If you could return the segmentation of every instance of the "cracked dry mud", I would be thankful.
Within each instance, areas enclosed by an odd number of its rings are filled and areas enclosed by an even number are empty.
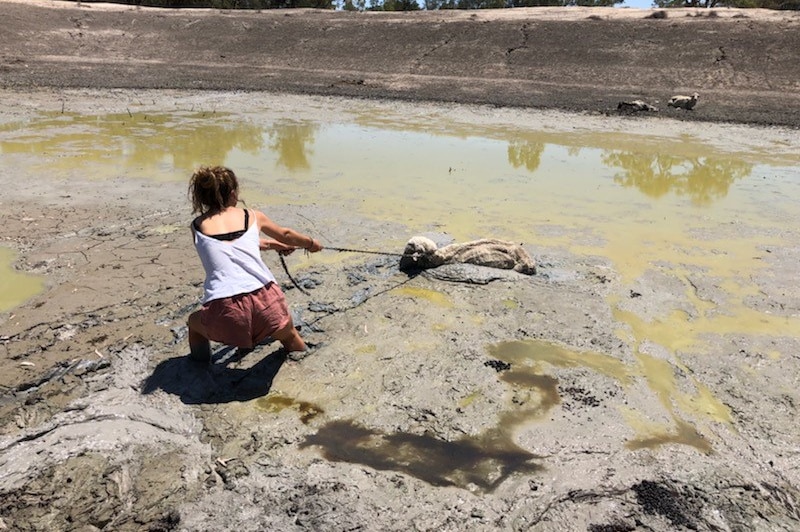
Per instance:
[[[19,251],[18,269],[46,276],[46,290],[1,316],[0,333],[4,365],[0,387],[0,529],[28,531],[365,530],[796,530],[800,524],[797,407],[799,344],[798,335],[722,335],[709,338],[707,352],[686,362],[647,344],[641,348],[669,366],[671,383],[652,383],[636,372],[635,347],[620,339],[608,296],[620,296],[622,309],[643,317],[656,316],[685,296],[683,283],[652,272],[628,287],[605,259],[526,247],[538,262],[539,273],[525,282],[494,281],[484,285],[450,282],[428,274],[411,278],[399,272],[393,258],[361,256],[339,262],[289,260],[292,273],[311,293],[307,297],[294,289],[274,256],[268,257],[309,340],[325,342],[317,354],[298,363],[283,360],[272,343],[242,357],[221,346],[209,368],[187,361],[184,323],[200,293],[201,272],[186,230],[190,219],[184,182],[155,183],[121,175],[113,180],[29,181],[22,188],[11,173],[0,176],[2,243]],[[54,75],[58,89],[5,90],[0,107],[12,121],[37,108],[56,109],[60,98],[87,113],[125,109],[127,100],[152,98],[154,107],[194,97],[180,92],[61,90],[78,76],[64,65]],[[333,242],[370,240],[379,250],[404,241],[417,228],[355,217],[334,207],[284,207],[270,208],[273,218],[312,233],[324,227]],[[786,245],[767,254],[761,293],[747,297],[747,306],[793,320],[800,310],[792,279],[798,259],[798,232],[789,227],[779,231]],[[30,60],[26,83],[14,58],[29,52],[4,50],[6,80],[35,85],[54,59]],[[710,134],[751,136],[746,128],[718,130],[702,122],[724,112],[724,104],[713,104],[690,119]],[[669,430],[648,438],[633,431],[626,415],[635,410]],[[155,13],[146,16],[196,26],[215,14],[204,11]],[[409,96],[401,88],[385,88],[364,72],[348,71],[342,79],[364,79],[372,96]],[[711,300],[719,288],[699,272],[689,272],[688,281],[697,296]],[[125,70],[118,62],[107,73],[82,71],[100,86]],[[775,107],[741,111],[739,118],[788,116]],[[315,93],[330,80],[316,70],[305,88]],[[15,31],[33,31],[37,18],[21,25],[25,10],[17,10]],[[464,90],[451,96],[471,103],[485,92]],[[327,94],[351,93],[364,85],[340,83]],[[79,10],[79,16],[102,21],[100,6]],[[588,91],[575,89],[574,107],[595,97]],[[286,88],[298,80],[284,77],[281,85],[243,88]],[[53,18],[78,16],[59,6]],[[527,27],[547,31],[545,22],[533,20]],[[697,397],[695,411],[678,397]],[[788,88],[791,73],[772,84]],[[578,127],[586,120],[578,114],[567,116]],[[701,401],[706,390],[720,403]],[[226,21],[252,22],[226,13]],[[722,229],[733,239],[741,228]],[[543,103],[562,101],[548,94]]]

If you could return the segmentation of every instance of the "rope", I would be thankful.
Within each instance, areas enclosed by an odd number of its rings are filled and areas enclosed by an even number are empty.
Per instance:
[[[416,258],[419,257],[419,253],[414,253],[408,254],[367,250],[334,247],[330,246],[326,246],[322,249],[340,252],[348,252],[370,254],[390,256],[401,257],[405,257],[407,256]],[[287,276],[294,286],[302,293],[306,295],[310,295],[310,293],[300,286],[298,282],[291,275],[283,255],[278,253],[284,271]]]
[[[292,276],[289,271],[283,255],[279,253],[279,257],[283,268],[287,276],[295,287],[302,293],[306,295],[310,295],[310,293],[301,287],[297,282]]]
[[[409,256],[417,256],[419,253],[409,254],[397,253],[377,251],[346,248],[342,248],[329,246],[325,246],[322,250],[328,250],[342,252],[352,252],[357,253],[372,254],[392,256],[402,257]]]

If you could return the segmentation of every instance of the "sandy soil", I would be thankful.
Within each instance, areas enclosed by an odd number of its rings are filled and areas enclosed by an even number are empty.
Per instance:
[[[19,269],[46,275],[46,291],[0,317],[4,362],[0,389],[0,530],[590,530],[795,530],[800,526],[797,405],[800,339],[796,334],[720,336],[688,367],[655,344],[639,347],[670,367],[669,382],[650,382],[629,370],[637,365],[635,347],[620,341],[608,297],[623,297],[622,309],[647,319],[684,296],[684,285],[652,274],[639,279],[635,296],[603,258],[532,253],[540,262],[540,276],[476,285],[399,274],[394,257],[368,257],[333,266],[315,262],[294,274],[312,293],[305,297],[280,277],[308,339],[326,341],[318,354],[297,364],[282,361],[271,343],[242,358],[221,346],[210,368],[186,360],[184,318],[196,305],[201,278],[194,250],[187,246],[185,184],[139,182],[123,174],[113,181],[30,181],[21,186],[10,172],[0,176],[2,243],[20,252]],[[797,84],[798,17],[790,14],[721,11],[718,19],[671,14],[667,20],[644,19],[642,11],[533,10],[493,13],[355,15],[305,12],[244,14],[121,8],[105,4],[0,3],[0,13],[11,29],[0,36],[3,121],[22,120],[36,109],[123,112],[131,99],[152,101],[153,108],[206,96],[185,89],[216,88],[393,98],[570,109],[558,119],[580,127],[644,128],[679,135],[672,119],[696,121],[700,134],[727,143],[752,142],[753,129],[709,123],[727,121],[798,125]],[[785,230],[786,246],[769,254],[770,269],[748,304],[792,321],[800,312],[793,276],[800,254],[796,232]],[[275,218],[310,231],[307,219],[331,226],[330,239],[356,242],[367,232],[377,247],[408,236],[408,228],[356,219],[332,209],[311,206],[302,216],[287,206],[270,212]],[[665,110],[644,120],[613,116],[618,98],[663,99],[677,89],[703,92],[702,104],[693,113]],[[380,34],[417,47],[404,53],[322,56],[324,32],[366,49]],[[589,57],[561,44],[546,48],[563,24],[575,24],[587,39],[615,39],[619,56]],[[696,55],[697,45],[676,59],[649,41],[672,46],[681,40],[706,41],[700,48],[737,65],[722,82],[724,68],[669,70]],[[756,137],[767,146],[796,151],[789,129],[762,128]],[[635,409],[668,430],[641,437],[626,413]],[[719,287],[700,273],[691,279],[698,293],[711,297]],[[286,44],[282,55],[252,52],[267,37]],[[738,42],[746,33],[770,53],[756,57]],[[759,95],[741,106],[725,101],[725,96]],[[515,64],[513,50],[533,50],[540,50]],[[278,108],[292,97],[269,93]],[[647,56],[646,68],[622,73]],[[685,397],[697,398],[693,406],[675,404]],[[515,349],[485,349],[506,341]],[[583,33],[601,23],[604,31]]]

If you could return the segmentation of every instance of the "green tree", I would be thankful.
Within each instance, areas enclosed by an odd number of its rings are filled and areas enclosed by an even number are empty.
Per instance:
[[[506,0],[457,0],[456,7],[459,9],[485,9],[500,8],[511,7]]]
[[[420,9],[420,7],[416,0],[384,0],[383,5],[383,11],[415,11]]]
[[[706,8],[717,7],[721,0],[655,0],[654,5],[661,8],[678,7],[696,7]]]
[[[654,5],[663,8],[683,7],[706,8],[720,7],[743,8],[760,8],[778,10],[800,10],[800,0],[654,0]]]
[[[156,7],[175,8],[255,9],[294,8],[334,9],[334,0],[70,0],[74,2],[89,3],[104,1],[123,4]],[[594,7],[613,6],[621,3],[625,0],[424,0],[424,6],[426,10],[449,9],[476,9],[548,6],[581,6]],[[761,8],[779,10],[800,10],[800,0],[653,0],[653,5],[660,8],[684,7],[705,8],[720,7],[743,8]],[[417,0],[369,0],[369,6],[365,0],[339,0],[344,10],[401,11],[418,10],[420,6]]]
[[[623,2],[625,0],[512,0],[512,7],[534,7],[541,6],[564,7],[573,6],[596,7],[610,7]]]
[[[263,9],[286,8],[298,8],[302,7],[328,9],[333,9],[333,0],[71,0],[76,2],[89,3],[96,1],[105,1],[113,3],[153,7],[176,8],[203,8],[226,9]]]
[[[457,9],[457,0],[424,0],[425,8],[427,10],[436,10]]]

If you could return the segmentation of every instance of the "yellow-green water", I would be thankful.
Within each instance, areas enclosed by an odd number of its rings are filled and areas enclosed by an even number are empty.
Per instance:
[[[503,375],[503,380],[518,387],[538,389],[542,398],[538,402],[542,411],[546,411],[560,400],[556,380],[548,376],[549,366],[564,368],[576,367],[589,369],[616,381],[624,387],[628,387],[635,378],[644,378],[649,386],[671,419],[671,423],[665,424],[652,422],[634,408],[620,407],[623,417],[634,432],[636,436],[625,444],[633,450],[670,443],[689,445],[703,452],[711,452],[711,446],[699,431],[682,418],[689,416],[729,424],[731,418],[729,409],[715,397],[707,387],[695,379],[691,379],[694,386],[694,392],[682,391],[675,376],[676,369],[669,362],[636,352],[636,365],[630,366],[609,355],[588,351],[572,350],[549,342],[538,340],[513,340],[490,345],[488,351],[490,356],[511,365],[511,370]],[[543,394],[542,379],[553,379],[549,393]]]
[[[456,123],[436,115],[408,116],[362,105],[338,122],[320,122],[307,117],[314,112],[298,110],[298,118],[270,119],[269,109],[249,109],[247,114],[217,111],[124,112],[100,116],[50,112],[0,125],[0,169],[9,170],[21,161],[31,175],[71,179],[81,177],[100,179],[118,176],[183,181],[197,164],[228,164],[242,177],[250,204],[305,203],[340,205],[359,214],[408,224],[411,234],[431,229],[449,231],[457,241],[489,236],[518,240],[535,247],[561,247],[576,253],[609,257],[625,282],[632,282],[655,263],[668,261],[676,271],[697,267],[727,282],[732,293],[748,291],[748,277],[763,267],[764,247],[781,245],[785,238],[768,230],[788,226],[798,218],[800,155],[757,148],[728,153],[687,136],[664,137],[590,131],[550,132],[530,127]],[[718,228],[733,224],[748,228],[746,233],[719,234]]]
[[[13,268],[12,265],[17,258],[17,254],[13,250],[4,247],[0,247],[0,312],[8,311],[26,299],[39,292],[43,286],[43,280],[40,276],[24,273]]]

